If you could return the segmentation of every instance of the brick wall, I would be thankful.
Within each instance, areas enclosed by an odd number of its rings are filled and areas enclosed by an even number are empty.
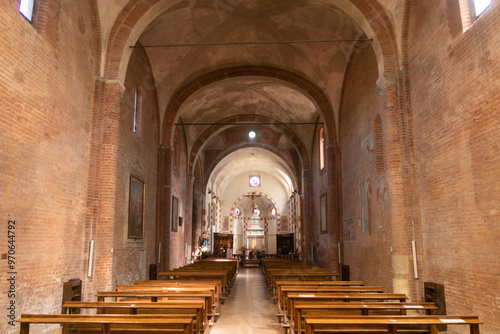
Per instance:
[[[7,253],[7,220],[16,220],[16,294],[15,298],[17,317],[22,313],[56,313],[60,311],[63,282],[71,278],[82,277],[84,270],[82,264],[83,240],[88,173],[88,161],[96,58],[97,52],[95,34],[91,19],[93,14],[90,2],[82,1],[45,8],[31,25],[18,11],[18,1],[2,1],[0,5],[0,42],[2,49],[0,56],[0,98],[2,105],[0,116],[0,189],[0,198],[2,219],[0,253]],[[4,311],[0,325],[0,333],[19,333],[19,327],[8,326]],[[6,261],[1,260],[3,271],[0,287],[2,294],[2,301],[6,301],[4,292],[8,290],[5,281]]]
[[[134,50],[130,59],[125,82],[125,89],[120,108],[120,119],[116,197],[116,217],[114,227],[114,283],[121,284],[130,284],[137,279],[148,279],[148,272],[149,264],[155,263],[155,236],[157,165],[157,151],[159,139],[159,115],[157,105],[156,93],[149,63],[145,54],[140,50]],[[144,232],[144,239],[128,238],[129,198],[130,176],[132,175],[145,183]],[[136,118],[138,127],[135,133],[133,130],[134,118],[134,100],[137,100],[137,114]],[[137,98],[135,92],[137,88]]]
[[[323,268],[329,268],[330,256],[331,256],[330,245],[331,238],[329,233],[321,233],[320,228],[320,196],[328,192],[328,178],[327,169],[331,166],[325,165],[324,169],[320,169],[319,146],[319,128],[317,128],[315,132],[314,143],[312,150],[312,166],[313,174],[312,181],[313,201],[311,202],[313,206],[312,210],[309,211],[310,217],[305,225],[304,229],[308,238],[310,239],[314,246],[315,263]],[[310,245],[308,250],[306,248],[306,255],[311,252]],[[328,220],[332,224],[330,228],[333,228],[333,219]],[[330,207],[328,212],[333,212]]]
[[[500,302],[498,298],[498,281],[500,249],[498,245],[500,213],[499,207],[500,189],[500,119],[499,115],[500,87],[500,64],[498,36],[500,25],[500,7],[498,2],[493,1],[491,7],[463,34],[458,1],[434,2],[420,0],[414,1],[409,23],[408,45],[409,71],[419,175],[420,204],[423,234],[424,264],[422,281],[430,281],[444,284],[448,313],[478,314],[485,322],[480,331],[487,333],[497,332],[500,325]]]
[[[175,128],[174,136],[177,142],[174,146],[174,150],[172,154],[176,156],[176,148],[178,152],[177,159],[177,166],[175,170],[172,167],[171,174],[171,178],[172,182],[171,187],[171,195],[178,197],[178,215],[185,219],[182,225],[177,227],[177,232],[173,232],[169,227],[170,234],[168,247],[169,251],[169,268],[171,269],[186,265],[185,255],[186,242],[189,250],[189,254],[191,254],[191,245],[192,237],[191,235],[192,223],[191,219],[192,215],[192,199],[187,199],[193,196],[191,189],[188,189],[187,153],[185,135],[181,126]]]
[[[344,253],[343,264],[350,266],[351,280],[364,280],[367,284],[384,286],[388,291],[392,291],[392,269],[390,249],[391,245],[391,227],[387,209],[390,204],[386,191],[381,150],[382,133],[380,127],[380,115],[383,101],[381,96],[377,95],[378,88],[376,84],[378,73],[375,56],[372,49],[368,47],[355,51],[346,75],[342,108],[340,114],[340,140],[342,160],[342,184],[343,202],[342,213],[343,235],[340,236],[344,246]]]

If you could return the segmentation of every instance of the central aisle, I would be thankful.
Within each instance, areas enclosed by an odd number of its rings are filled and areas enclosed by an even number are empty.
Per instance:
[[[267,289],[261,269],[256,267],[250,268],[240,267],[236,280],[231,292],[222,306],[221,316],[210,331],[210,334],[283,334],[284,332],[276,317],[277,309],[277,305],[272,302]]]

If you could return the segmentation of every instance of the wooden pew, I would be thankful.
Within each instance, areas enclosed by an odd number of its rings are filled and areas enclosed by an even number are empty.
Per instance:
[[[293,292],[287,294],[283,303],[286,308],[283,313],[288,317],[294,312],[294,303],[298,301],[306,302],[319,301],[343,301],[347,302],[354,301],[369,301],[374,302],[388,301],[405,302],[407,298],[405,294],[379,293],[322,293],[314,293],[306,294]]]
[[[214,302],[216,311],[219,309],[220,303],[219,295],[216,294],[216,287],[213,285],[204,285],[202,283],[193,286],[184,286],[180,285],[172,286],[164,286],[142,285],[117,285],[115,288],[116,291],[133,291],[156,292],[211,292]]]
[[[219,315],[214,308],[213,298],[211,292],[158,292],[152,291],[148,292],[136,291],[138,292],[130,291],[101,291],[97,293],[97,300],[101,302],[106,301],[106,298],[112,298],[115,300],[120,299],[120,301],[131,302],[136,302],[145,301],[156,302],[159,300],[189,300],[204,299],[205,307],[209,318],[214,318]]]
[[[190,280],[194,281],[215,280],[221,280],[221,295],[226,296],[234,282],[238,269],[238,263],[236,260],[228,259],[215,259],[211,260],[205,260],[197,262],[187,266],[158,273],[158,278],[166,280]]]
[[[470,334],[479,334],[479,325],[483,323],[479,320],[477,316],[447,316],[443,315],[439,316],[435,315],[421,316],[344,316],[323,318],[313,317],[305,317],[305,334],[324,333],[362,333],[379,334],[386,333],[395,334],[399,332],[427,333],[436,334],[437,332],[436,326],[444,324],[451,325],[468,325],[470,329]]]
[[[193,328],[193,316],[148,315],[98,315],[76,314],[23,314],[17,321],[21,323],[20,334],[29,334],[31,324],[59,324],[63,326],[63,333],[94,334],[126,334],[141,334],[152,333],[171,334],[175,333],[192,334]]]
[[[344,315],[347,314],[362,315],[379,314],[381,311],[384,314],[393,314],[406,315],[408,310],[413,311],[425,311],[429,310],[432,315],[438,308],[434,303],[430,302],[417,303],[371,302],[296,302],[294,305],[294,311],[290,320],[291,325],[296,333],[301,333],[305,327],[302,324],[305,316],[328,317],[333,315],[337,316],[340,314]]]
[[[271,291],[276,290],[276,282],[282,280],[294,280],[311,281],[315,280],[320,281],[335,281],[339,280],[339,274],[327,270],[317,269],[290,270],[282,269],[284,270],[270,270],[267,274],[269,290]]]
[[[281,301],[286,299],[286,293],[302,293],[306,294],[313,293],[328,293],[326,292],[335,293],[383,293],[384,291],[383,287],[365,286],[322,286],[324,285],[316,286],[296,286],[282,285],[280,291],[280,295],[278,295],[278,307],[282,306],[281,305]]]
[[[159,278],[167,280],[192,280],[196,281],[211,280],[221,280],[222,292],[225,295],[227,295],[230,289],[228,282],[228,273],[224,271],[218,270],[220,271],[209,270],[211,271],[200,272],[196,270],[183,270],[185,271],[177,270],[167,271],[158,273]]]
[[[195,326],[195,333],[200,334],[207,329],[209,325],[204,300],[195,301],[173,300],[175,301],[153,302],[89,302],[71,301],[65,302],[62,306],[64,314],[71,314],[72,309],[96,309],[98,314],[150,314],[191,315],[195,316],[196,323]]]
[[[199,281],[177,280],[136,280],[133,285],[157,286],[167,287],[186,286],[205,286],[203,285],[211,286],[211,285],[215,286],[215,292],[222,304],[225,298],[222,294],[221,280],[207,280]]]
[[[324,280],[318,281],[311,281],[289,280],[277,280],[275,283],[275,289],[271,292],[273,293],[273,297],[277,298],[280,293],[281,286],[287,285],[300,286],[364,286],[366,282],[360,281],[329,281],[331,280],[325,281]]]
[[[236,260],[228,259],[207,259],[202,261],[196,262],[190,265],[173,270],[179,270],[183,271],[188,270],[193,270],[201,272],[212,270],[222,270],[228,272],[228,280],[229,284],[233,283],[238,271],[238,263]]]
[[[232,276],[236,276],[237,272],[238,272],[239,264],[238,260],[234,259],[224,259],[217,258],[213,259],[205,259],[187,266],[188,267],[199,267],[225,269],[230,270],[232,274]]]

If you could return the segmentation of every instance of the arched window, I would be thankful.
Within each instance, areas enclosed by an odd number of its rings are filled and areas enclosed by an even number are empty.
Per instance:
[[[320,169],[323,169],[325,166],[325,143],[324,128],[322,128],[320,129],[319,138],[319,153],[320,165]]]

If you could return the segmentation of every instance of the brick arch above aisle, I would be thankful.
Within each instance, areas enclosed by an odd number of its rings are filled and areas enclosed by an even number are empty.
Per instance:
[[[131,53],[129,46],[135,44],[146,27],[161,14],[182,1],[158,0],[131,0],[112,10],[107,7],[108,12],[119,11],[118,13],[112,13],[110,19],[103,14],[104,18],[113,20],[113,24],[106,28],[104,39],[106,44],[104,59],[101,72],[103,76],[111,80],[116,80],[123,82],[129,57]],[[380,73],[397,71],[399,58],[395,29],[392,18],[397,15],[394,9],[392,15],[388,15],[388,8],[383,7],[378,1],[370,0],[324,0],[323,5],[334,5],[346,13],[357,24],[362,28],[368,38],[373,38],[374,48],[377,52]]]
[[[325,129],[329,142],[336,142],[337,138],[334,112],[329,99],[324,92],[311,82],[299,75],[290,71],[273,67],[261,66],[239,66],[216,70],[199,76],[183,86],[175,92],[168,103],[162,125],[162,145],[168,145],[172,140],[174,125],[179,119],[179,111],[186,100],[198,91],[207,86],[216,83],[220,83],[231,78],[256,77],[269,78],[281,82],[285,85],[294,87],[297,91],[305,96],[313,102],[325,125]]]

